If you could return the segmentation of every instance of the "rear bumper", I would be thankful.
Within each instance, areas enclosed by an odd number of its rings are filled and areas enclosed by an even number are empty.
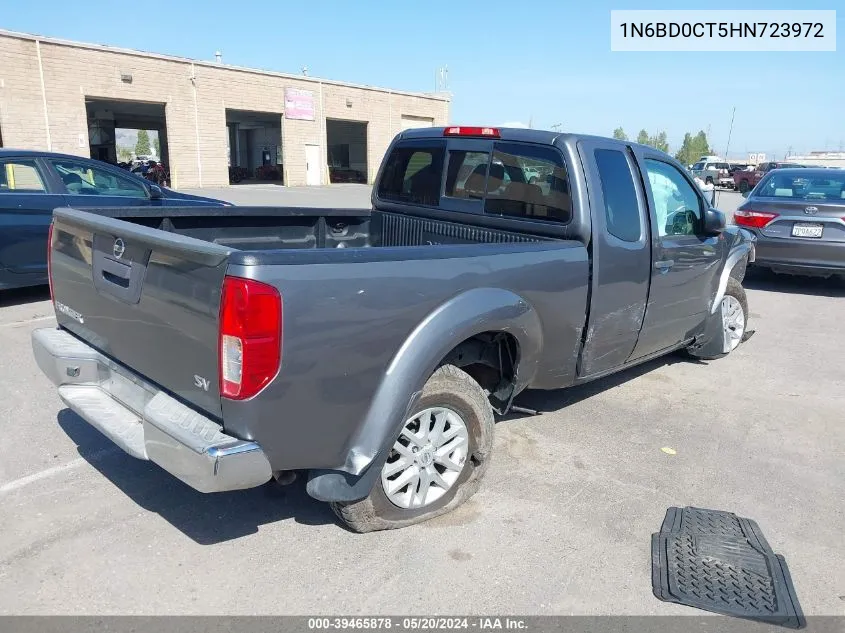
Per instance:
[[[37,364],[58,388],[60,397],[67,406],[132,456],[151,461],[200,492],[217,492],[250,488],[263,484],[271,478],[272,471],[268,460],[258,443],[242,440],[225,434],[220,425],[157,389],[132,372],[110,360],[88,345],[61,329],[45,328],[35,330],[32,335],[33,350]]]
[[[804,240],[792,239],[775,239],[763,237],[757,234],[755,266],[770,268],[776,272],[812,275],[818,275],[845,274],[845,243],[815,241],[808,239]]]

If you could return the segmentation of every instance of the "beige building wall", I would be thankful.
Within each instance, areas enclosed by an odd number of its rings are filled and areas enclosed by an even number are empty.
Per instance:
[[[306,177],[305,144],[319,145],[321,153],[321,182],[328,183],[325,118],[367,122],[368,181],[372,182],[390,140],[401,130],[402,115],[420,117],[437,125],[447,125],[450,101],[442,95],[415,94],[233,67],[120,49],[0,32],[0,132],[5,147],[44,149],[89,157],[86,97],[158,103],[165,105],[166,132],[172,183],[175,188],[228,185],[226,109],[278,113],[281,119],[285,184],[304,185]],[[305,121],[283,118],[285,87],[308,90],[314,93],[315,121]],[[124,82],[120,75],[132,75],[131,83]]]

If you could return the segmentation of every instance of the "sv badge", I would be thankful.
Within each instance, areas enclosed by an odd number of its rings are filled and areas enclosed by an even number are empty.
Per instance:
[[[193,375],[194,381],[196,387],[201,388],[205,391],[209,391],[210,382],[208,379],[198,375]]]

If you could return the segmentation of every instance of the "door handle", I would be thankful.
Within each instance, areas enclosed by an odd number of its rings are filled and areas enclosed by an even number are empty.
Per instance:
[[[674,266],[674,260],[659,260],[654,263],[654,267],[662,272],[666,272]]]

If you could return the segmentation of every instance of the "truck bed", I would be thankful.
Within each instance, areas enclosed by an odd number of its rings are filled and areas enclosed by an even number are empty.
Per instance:
[[[54,213],[50,255],[52,289],[59,326],[186,404],[221,422],[241,437],[253,437],[263,423],[252,408],[274,400],[278,389],[288,394],[288,402],[299,408],[299,394],[309,397],[326,388],[327,375],[354,376],[359,388],[341,397],[341,411],[335,410],[334,397],[316,397],[327,411],[311,424],[324,424],[341,414],[359,422],[367,408],[365,394],[372,395],[392,356],[425,316],[468,290],[498,289],[519,305],[519,295],[557,315],[546,332],[560,342],[535,371],[561,381],[561,366],[568,364],[578,345],[585,316],[589,257],[583,242],[494,228],[450,219],[356,209],[207,207],[163,209],[105,208],[88,211],[57,209]],[[220,395],[218,345],[222,286],[226,276],[259,280],[278,288],[284,303],[284,346],[281,372],[260,398],[233,404]],[[338,447],[327,443],[321,448],[329,464]]]
[[[305,249],[416,246],[438,244],[537,242],[556,238],[474,225],[463,221],[409,215],[364,209],[339,209],[287,207],[183,207],[155,209],[153,208],[96,208],[97,214],[243,251],[262,251],[282,249]]]

